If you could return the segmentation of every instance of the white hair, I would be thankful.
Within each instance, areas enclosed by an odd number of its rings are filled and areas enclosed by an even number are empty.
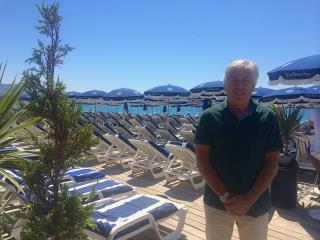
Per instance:
[[[225,71],[224,82],[226,82],[229,78],[232,72],[238,71],[238,70],[242,69],[247,71],[251,73],[253,79],[255,84],[256,84],[257,80],[259,76],[259,71],[257,66],[254,62],[247,60],[239,59],[241,60],[236,60],[232,62],[228,65],[227,66]]]

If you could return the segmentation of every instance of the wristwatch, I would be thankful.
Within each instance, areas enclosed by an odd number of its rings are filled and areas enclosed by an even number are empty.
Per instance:
[[[229,192],[225,192],[225,194],[224,195],[220,195],[219,198],[219,200],[223,203],[225,203],[226,200],[229,195]]]

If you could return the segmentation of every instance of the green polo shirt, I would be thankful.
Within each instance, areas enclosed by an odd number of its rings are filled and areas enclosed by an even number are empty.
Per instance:
[[[281,150],[282,146],[279,127],[276,117],[272,110],[255,103],[250,99],[248,110],[244,117],[239,120],[229,107],[227,101],[207,109],[202,114],[196,132],[195,141],[197,144],[210,145],[210,163],[216,171],[219,177],[226,187],[228,192],[236,194],[245,194],[251,189],[266,161],[265,154],[269,152]],[[253,205],[247,214],[254,217],[259,216],[267,212],[270,208],[270,201],[269,192],[267,189]],[[206,184],[204,194],[204,202],[208,205],[220,209],[225,209],[217,194]]]

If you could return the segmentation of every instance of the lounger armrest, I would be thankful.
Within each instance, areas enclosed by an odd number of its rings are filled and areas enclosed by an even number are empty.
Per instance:
[[[95,207],[105,204],[110,204],[114,202],[114,200],[110,198],[106,198],[102,199],[92,202],[82,205],[85,207],[85,206],[94,205]]]
[[[60,185],[61,188],[65,186],[68,188],[71,188],[76,187],[76,182],[72,181],[64,181],[66,182],[61,182]]]

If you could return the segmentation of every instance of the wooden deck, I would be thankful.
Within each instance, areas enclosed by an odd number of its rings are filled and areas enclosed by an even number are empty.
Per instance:
[[[164,196],[173,201],[184,204],[188,209],[186,220],[180,239],[197,240],[205,240],[205,222],[202,198],[203,198],[203,190],[195,191],[188,181],[182,181],[167,185],[165,179],[156,180],[152,178],[151,174],[147,172],[135,175],[131,175],[131,170],[121,168],[120,164],[107,167],[103,164],[92,161],[85,164],[101,170],[102,168],[108,175],[108,177],[131,185],[135,187],[139,193],[146,194],[151,194]],[[284,210],[274,209],[271,214],[272,218],[269,225],[268,239],[296,239],[294,240],[320,239],[320,222],[311,219],[307,214],[308,208],[298,208],[294,210]],[[174,218],[165,222],[161,228],[164,232],[168,232],[176,226],[177,222]],[[132,239],[136,240],[141,239],[150,240],[154,240],[156,235],[151,231],[147,231]],[[233,233],[233,239],[240,239],[235,225]],[[309,201],[310,196],[306,196],[307,201]],[[315,204],[316,202],[311,203]]]

